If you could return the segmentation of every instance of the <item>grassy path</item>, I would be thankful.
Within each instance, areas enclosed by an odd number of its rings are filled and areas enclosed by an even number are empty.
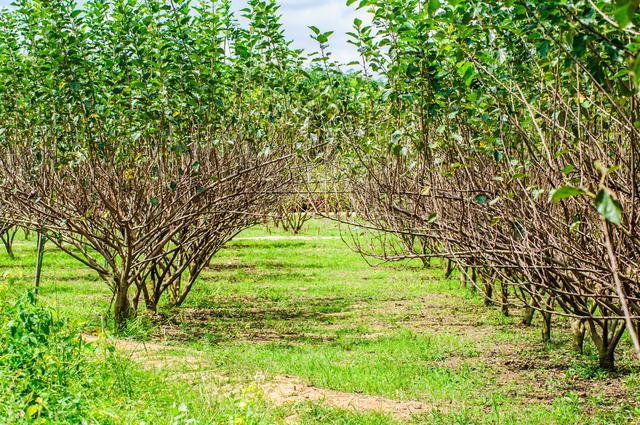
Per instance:
[[[187,404],[203,422],[221,422],[234,409],[244,411],[249,407],[255,415],[241,418],[248,423],[333,423],[358,424],[417,423],[573,424],[634,423],[640,410],[639,373],[624,351],[620,360],[621,374],[606,374],[596,369],[592,348],[581,358],[570,353],[563,322],[557,323],[551,347],[541,345],[537,326],[528,329],[519,325],[519,312],[508,318],[459,286],[457,279],[447,280],[440,269],[422,269],[418,263],[373,268],[344,246],[334,225],[314,221],[301,239],[250,228],[218,254],[183,308],[163,311],[157,319],[144,318],[130,326],[124,342],[117,343],[123,353],[161,381],[184,389],[165,396]],[[110,296],[97,276],[53,249],[46,255],[42,295],[46,302],[90,333],[101,333],[100,313],[106,310]],[[14,262],[0,255],[0,273],[16,293],[31,282],[34,242],[20,242]],[[237,400],[222,413],[216,403],[220,398]]]
[[[295,376],[277,375],[268,377],[264,374],[258,374],[254,384],[264,398],[277,406],[293,405],[308,402],[318,402],[338,409],[359,412],[375,412],[387,415],[399,420],[410,420],[413,416],[426,413],[434,408],[418,401],[399,401],[383,397],[329,390],[308,385]],[[201,356],[198,350],[176,350],[176,346],[132,340],[107,338],[104,342],[94,335],[83,335],[86,341],[99,344],[103,342],[111,344],[123,355],[139,363],[143,368],[179,377],[184,380],[210,386],[210,391],[217,392],[221,389],[220,382],[224,382],[225,391],[233,390],[237,392],[243,390],[242,386],[237,384],[232,376],[213,373],[216,369]]]

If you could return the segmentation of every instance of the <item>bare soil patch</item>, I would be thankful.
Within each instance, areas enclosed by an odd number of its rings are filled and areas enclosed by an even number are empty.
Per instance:
[[[189,365],[195,367],[202,366],[202,360],[191,354],[182,354],[170,353],[175,348],[169,345],[150,342],[140,341],[125,339],[110,339],[106,342],[115,346],[117,350],[126,355],[130,358],[143,364],[144,367],[155,368],[160,368],[166,366],[171,360],[175,367],[176,362],[182,365]],[[100,339],[93,335],[82,335],[87,342],[97,343]]]
[[[293,404],[307,401],[320,402],[332,407],[344,410],[352,410],[358,412],[380,412],[388,414],[400,419],[407,420],[413,415],[424,414],[432,411],[434,407],[418,401],[399,401],[382,397],[330,390],[318,388],[304,383],[294,377],[281,375],[266,383],[261,386],[266,398],[277,405]]]

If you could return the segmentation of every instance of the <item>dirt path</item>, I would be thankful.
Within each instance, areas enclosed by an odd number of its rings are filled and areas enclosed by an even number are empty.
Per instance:
[[[418,401],[401,401],[375,396],[324,389],[308,385],[295,376],[277,375],[270,378],[259,379],[256,383],[264,395],[265,399],[279,406],[304,402],[319,402],[335,408],[360,412],[378,412],[388,414],[400,420],[408,420],[412,415],[428,413],[435,407]],[[180,372],[181,377],[197,375],[198,380],[205,379],[214,379],[218,381],[228,377],[208,370],[205,362],[193,351],[183,354],[177,354],[174,350],[186,351],[182,348],[161,344],[119,339],[109,339],[108,343],[113,344],[116,349],[149,369],[161,369],[172,368],[177,365],[188,366],[189,372]],[[92,335],[83,335],[88,342],[98,342],[99,338]],[[295,416],[287,420],[296,423]]]
[[[261,385],[266,398],[277,405],[282,405],[307,401],[319,401],[332,407],[344,410],[353,410],[357,412],[375,411],[389,414],[398,419],[407,420],[413,415],[428,413],[433,407],[417,401],[401,401],[393,400],[382,397],[323,389],[306,384],[294,377],[279,375],[272,380]]]

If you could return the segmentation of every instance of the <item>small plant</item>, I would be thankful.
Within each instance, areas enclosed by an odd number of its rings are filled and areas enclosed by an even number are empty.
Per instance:
[[[607,371],[603,369],[592,363],[584,363],[576,362],[566,371],[567,377],[573,377],[581,379],[590,380],[601,380],[606,379],[609,375]]]
[[[81,420],[83,413],[83,397],[75,389],[89,366],[80,354],[87,346],[76,333],[63,329],[63,322],[55,318],[51,311],[37,305],[33,292],[28,292],[13,305],[2,309],[0,314],[0,392],[2,399],[0,406],[0,416],[10,423],[32,422],[43,423],[63,416],[67,418]]]
[[[79,333],[49,309],[36,303],[36,296],[30,290],[11,305],[0,304],[0,424],[83,423],[88,417],[99,415],[95,408],[101,398],[112,397],[122,389],[122,377],[117,374],[113,366],[118,359],[113,348],[105,350],[105,362],[100,362],[93,345],[83,340]]]

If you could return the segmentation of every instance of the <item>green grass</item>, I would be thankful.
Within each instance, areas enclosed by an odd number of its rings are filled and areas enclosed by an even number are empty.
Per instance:
[[[285,375],[318,388],[401,401],[418,400],[431,409],[407,420],[417,423],[532,424],[633,423],[639,413],[638,369],[631,359],[628,343],[623,344],[618,360],[622,373],[610,374],[597,370],[592,346],[580,358],[570,352],[565,322],[557,320],[551,345],[540,344],[538,327],[521,328],[518,314],[506,318],[496,309],[487,307],[454,279],[445,279],[440,268],[424,269],[419,262],[370,267],[362,258],[348,249],[341,239],[249,239],[270,235],[266,229],[257,227],[244,232],[216,256],[181,309],[161,308],[161,319],[142,318],[128,327],[128,335],[140,339],[161,340],[171,345],[170,360],[160,371],[142,367],[138,359],[131,364],[136,376],[132,383],[150,416],[138,412],[138,404],[115,418],[113,423],[170,423],[176,415],[203,423],[279,423],[384,424],[404,421],[390,413],[336,408],[321,400],[275,405],[263,393],[261,383]],[[95,274],[48,245],[40,299],[87,332],[102,330],[111,295]],[[31,285],[35,254],[35,240],[17,242],[15,261],[0,253],[0,275],[5,283],[4,296],[12,297]],[[336,224],[313,219],[303,231],[302,236],[340,236]],[[203,369],[225,377],[214,383],[200,375],[184,373],[186,357],[197,358]]]

